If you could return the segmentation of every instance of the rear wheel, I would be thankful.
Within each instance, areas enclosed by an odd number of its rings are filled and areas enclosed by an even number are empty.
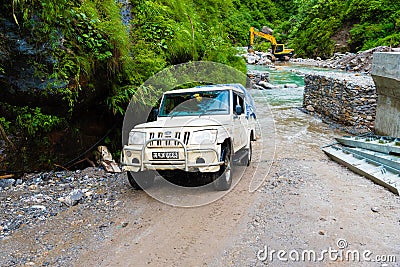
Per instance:
[[[230,189],[232,182],[232,158],[230,150],[227,146],[222,149],[221,158],[224,163],[218,172],[213,175],[217,176],[215,177],[214,186],[216,190],[221,191],[225,191]]]
[[[127,174],[128,180],[130,184],[133,188],[137,190],[141,190],[149,188],[154,185],[155,177],[155,173],[151,171],[133,172],[129,172],[128,170]]]

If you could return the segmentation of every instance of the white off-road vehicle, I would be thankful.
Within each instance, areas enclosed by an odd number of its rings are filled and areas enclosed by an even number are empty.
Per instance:
[[[200,172],[202,177],[208,177],[214,184],[216,190],[227,190],[231,187],[232,179],[232,166],[235,162],[241,165],[249,165],[252,157],[252,147],[251,142],[257,140],[256,127],[257,123],[253,100],[246,89],[241,84],[229,84],[225,85],[218,85],[202,86],[186,89],[179,89],[165,92],[162,97],[159,108],[155,110],[156,120],[137,125],[130,131],[128,144],[123,147],[121,159],[123,170],[128,172],[128,180],[135,189],[142,189],[153,185],[156,176],[154,171],[172,171],[179,170],[187,172]]]

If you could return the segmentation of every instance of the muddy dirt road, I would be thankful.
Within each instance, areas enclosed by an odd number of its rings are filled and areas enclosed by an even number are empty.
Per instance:
[[[131,190],[124,175],[109,176],[96,169],[88,169],[79,174],[107,178],[99,187],[92,180],[90,187],[93,194],[100,196],[98,201],[84,201],[72,207],[65,207],[55,216],[32,225],[22,226],[0,241],[0,266],[22,265],[39,266],[268,266],[400,266],[400,199],[387,190],[329,160],[320,150],[320,146],[332,143],[333,137],[345,134],[334,130],[317,119],[305,114],[295,107],[296,103],[267,106],[263,93],[259,92],[254,95],[263,127],[263,142],[254,143],[255,152],[252,165],[247,169],[232,191],[217,200],[205,205],[189,208],[175,207],[158,201],[144,192]],[[206,199],[216,199],[219,193],[204,189],[183,196],[177,192],[164,191],[163,196],[175,203],[182,201],[204,203]],[[18,201],[27,193],[3,191],[2,200]],[[249,192],[249,186],[262,181],[266,179],[255,192]],[[77,184],[73,188],[87,188],[88,184]],[[47,187],[41,186],[39,192],[46,193]],[[387,260],[384,265],[377,260]],[[367,250],[367,257],[362,256]],[[6,214],[13,212],[7,209]]]

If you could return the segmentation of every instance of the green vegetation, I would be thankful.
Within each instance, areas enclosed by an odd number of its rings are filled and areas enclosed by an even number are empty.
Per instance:
[[[27,107],[23,107],[19,109],[18,114],[16,120],[16,126],[18,126],[29,134],[29,135],[34,136],[42,132],[45,133],[50,132],[53,128],[62,124],[64,120],[58,117],[53,115],[43,114],[38,106],[34,109],[32,109]]]
[[[325,58],[331,56],[335,50],[335,43],[342,41],[347,45],[347,50],[353,52],[364,50],[383,45],[390,46],[396,46],[400,45],[400,36],[399,32],[400,22],[400,1],[376,0],[347,0],[343,1],[339,0],[296,0],[295,2],[298,7],[295,15],[290,18],[293,26],[289,34],[289,43],[295,50],[298,56],[305,57],[314,57],[319,56]],[[349,38],[340,35],[336,36],[340,32],[345,33],[349,33]]]
[[[400,27],[400,1],[363,1],[353,2],[349,7],[347,15],[356,22],[350,32],[352,37],[350,43],[355,50],[365,50],[379,45],[396,46],[400,46],[400,35],[399,31]]]
[[[0,117],[0,123],[4,130],[7,131],[9,130],[11,122],[6,120],[4,117]]]
[[[54,162],[58,161],[58,157],[52,151],[48,135],[52,131],[65,129],[67,126],[67,122],[65,118],[61,118],[57,116],[44,113],[40,107],[31,108],[26,106],[20,107],[13,106],[6,103],[0,102],[1,106],[6,110],[6,113],[10,119],[10,121],[4,117],[0,117],[0,126],[6,134],[10,134],[14,135],[13,140],[18,142],[18,148],[6,137],[6,141],[12,144],[12,150],[15,150],[19,152],[17,159],[18,161],[10,163],[22,166],[34,163],[43,167],[50,168]],[[31,158],[36,158],[35,162],[32,162]]]
[[[297,57],[330,57],[338,48],[337,43],[341,44],[342,50],[355,52],[381,45],[400,46],[400,2],[385,0],[296,0],[292,1],[276,0],[140,0],[132,1],[129,7],[115,0],[7,0],[0,12],[0,16],[16,24],[19,32],[33,48],[43,47],[42,54],[28,60],[30,67],[34,67],[34,75],[45,82],[45,88],[38,93],[50,99],[62,100],[65,106],[59,108],[67,111],[54,114],[40,104],[27,101],[19,106],[8,105],[6,109],[9,113],[0,118],[1,125],[9,133],[20,133],[27,138],[39,135],[42,141],[46,139],[46,135],[66,125],[73,129],[78,129],[80,114],[96,105],[97,110],[105,110],[120,121],[130,100],[141,84],[154,74],[169,66],[190,61],[211,61],[227,64],[245,73],[246,69],[244,60],[236,55],[238,51],[235,47],[248,46],[250,25],[260,30],[265,26],[272,28],[277,41],[295,49]],[[8,55],[7,39],[0,33],[0,55]],[[7,58],[0,60],[0,76],[7,76]],[[271,45],[260,38],[255,43],[256,48],[266,50]],[[145,102],[152,89],[148,87],[145,95],[135,96],[134,100],[140,103]]]
[[[234,55],[238,52],[233,48],[233,44],[229,37],[234,35],[234,24],[226,12],[239,15],[231,1],[200,1],[193,3],[189,1],[135,1],[131,7],[131,19],[126,26],[121,16],[121,6],[114,0],[69,1],[65,0],[12,0],[9,6],[15,20],[25,33],[32,36],[32,42],[39,44],[49,44],[52,48],[49,56],[56,59],[55,63],[51,66],[35,63],[37,76],[47,77],[53,81],[48,87],[48,92],[61,94],[69,105],[72,112],[82,90],[94,89],[102,76],[100,83],[106,83],[110,89],[104,102],[113,112],[122,114],[133,93],[147,78],[169,65],[198,60],[214,61],[230,65],[245,72],[244,60]],[[243,25],[242,34],[247,32],[248,25]],[[227,23],[220,24],[221,18]]]
[[[345,25],[349,25],[350,37],[347,41],[350,49],[354,51],[371,48],[378,45],[400,45],[399,22],[400,2],[356,0],[300,0],[292,1],[254,0],[250,1],[230,0],[217,1],[213,0],[192,1],[184,0],[139,0],[132,3],[130,9],[131,21],[123,21],[120,8],[127,8],[112,0],[69,1],[65,0],[10,0],[8,7],[21,28],[32,36],[32,41],[38,44],[48,43],[52,46],[51,55],[57,61],[51,66],[36,64],[37,72],[52,79],[49,90],[57,88],[56,92],[62,94],[69,104],[72,112],[83,86],[94,89],[100,73],[110,89],[105,102],[114,113],[122,113],[130,97],[139,85],[152,75],[169,65],[198,60],[208,60],[227,64],[245,72],[244,61],[236,56],[233,46],[247,46],[249,26],[254,26],[260,30],[264,24],[274,29],[274,35],[280,43],[287,43],[295,50],[298,56],[306,57],[330,57],[335,50],[335,41],[331,38]],[[255,47],[267,49],[270,44],[264,43]],[[65,83],[69,86],[59,86]]]
[[[43,113],[40,107],[31,108],[26,106],[18,107],[10,105],[6,103],[0,102],[0,103],[14,123],[12,123],[4,117],[0,117],[0,123],[6,131],[17,133],[21,132],[27,136],[36,138],[50,132],[55,128],[63,126],[66,126],[66,119],[54,115],[48,114]]]

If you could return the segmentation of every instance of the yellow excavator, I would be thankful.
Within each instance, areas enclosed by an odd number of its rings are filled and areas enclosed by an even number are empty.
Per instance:
[[[267,27],[263,27],[263,31],[256,31],[254,27],[250,27],[250,40],[248,48],[248,52],[254,52],[253,48],[252,47],[254,42],[255,36],[259,36],[266,39],[270,42],[271,42],[272,54],[275,58],[271,58],[271,60],[276,60],[274,59],[283,60],[289,60],[294,54],[294,49],[287,49],[284,44],[278,44],[275,38],[272,34],[272,30],[271,29]]]

